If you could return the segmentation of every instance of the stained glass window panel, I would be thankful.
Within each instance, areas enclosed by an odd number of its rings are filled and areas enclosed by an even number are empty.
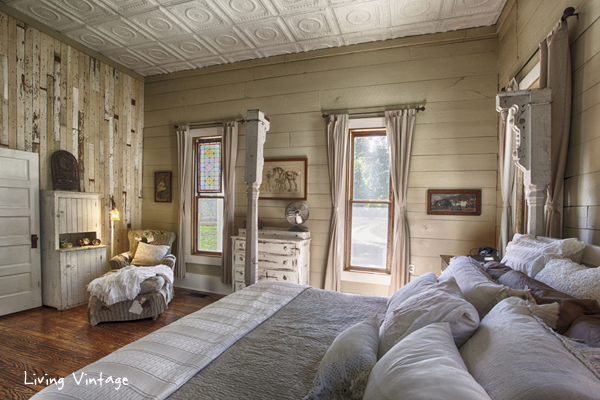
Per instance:
[[[197,175],[198,179],[198,193],[216,193],[221,192],[221,178],[222,144],[220,140],[211,140],[209,141],[204,141],[199,143],[197,148],[198,150],[198,171]]]

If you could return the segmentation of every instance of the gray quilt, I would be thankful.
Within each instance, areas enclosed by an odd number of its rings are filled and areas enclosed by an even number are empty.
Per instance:
[[[255,399],[265,400],[302,399],[309,390],[321,359],[331,343],[340,332],[369,317],[378,314],[382,319],[385,313],[387,298],[382,297],[345,294],[311,288],[305,291],[223,353],[169,397],[169,400],[196,399],[232,400],[237,399]]]

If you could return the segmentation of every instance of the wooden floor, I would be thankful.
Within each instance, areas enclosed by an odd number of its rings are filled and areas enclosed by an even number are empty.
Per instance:
[[[0,399],[28,399],[37,392],[43,389],[47,385],[25,385],[25,371],[27,375],[27,381],[32,382],[38,377],[57,378],[64,377],[101,358],[117,349],[216,301],[224,296],[213,294],[207,294],[176,288],[174,297],[167,310],[154,321],[150,319],[128,322],[102,323],[93,327],[88,324],[86,313],[87,305],[64,311],[58,311],[54,308],[42,307],[6,316],[0,318]]]

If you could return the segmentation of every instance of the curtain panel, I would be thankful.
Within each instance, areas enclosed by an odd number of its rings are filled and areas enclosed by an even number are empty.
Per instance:
[[[185,202],[188,185],[190,185],[190,168],[188,168],[190,161],[188,158],[191,153],[189,148],[190,144],[190,128],[188,124],[185,126],[180,126],[177,130],[178,167],[179,185],[179,225],[177,243],[177,260],[174,271],[175,278],[185,278],[186,272],[185,253],[185,238],[190,234],[186,232],[186,221],[188,210],[186,211]]]
[[[513,216],[510,202],[512,197],[515,179],[516,166],[513,157],[513,151],[516,145],[515,136],[512,127],[514,124],[515,109],[511,108],[508,110],[502,110],[501,114],[499,132],[499,161],[500,183],[501,195],[503,204],[500,231],[500,236],[498,242],[498,248],[504,256],[507,244],[514,234],[514,228],[512,222]]]
[[[561,214],[558,207],[563,188],[570,132],[572,92],[571,79],[571,63],[568,26],[566,20],[559,22],[547,38],[540,45],[541,55],[540,68],[540,88],[548,87],[552,90],[551,97],[552,101],[551,108],[551,179],[548,189],[548,198],[546,206],[546,216],[545,220],[546,236],[558,238],[562,237]]]
[[[409,227],[406,215],[406,197],[413,136],[415,121],[416,109],[405,109],[407,110],[385,111],[386,133],[388,141],[390,160],[390,173],[394,198],[394,205],[395,209],[393,225],[393,236],[391,267],[391,281],[389,291],[390,296],[409,281],[410,243]]]
[[[325,290],[341,291],[341,275],[344,265],[344,252],[346,208],[347,164],[349,136],[348,132],[349,118],[347,114],[330,115],[327,124],[327,140],[328,164],[333,212],[330,227],[330,239],[325,278]]]
[[[232,244],[231,237],[234,231],[235,186],[235,168],[237,156],[238,138],[238,125],[237,121],[223,123],[223,137],[224,159],[223,182],[224,199],[223,242],[221,273],[221,281],[225,284],[231,284],[232,280],[232,262],[233,254],[231,250]]]

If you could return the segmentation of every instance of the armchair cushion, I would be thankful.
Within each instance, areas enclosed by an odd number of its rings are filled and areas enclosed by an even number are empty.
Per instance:
[[[135,255],[139,243],[146,243],[154,245],[165,245],[169,247],[169,250],[167,254],[171,253],[171,247],[176,238],[175,232],[147,229],[140,229],[138,230],[128,230],[129,252],[131,255]]]
[[[137,249],[131,264],[138,266],[152,266],[161,264],[162,259],[166,256],[169,250],[169,246],[163,245],[157,245],[147,244],[143,242],[140,242],[137,247]]]

